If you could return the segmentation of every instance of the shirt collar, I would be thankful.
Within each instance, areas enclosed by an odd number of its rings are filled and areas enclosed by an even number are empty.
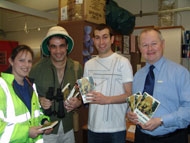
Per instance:
[[[155,63],[153,65],[155,66],[155,70],[156,70],[160,71],[161,67],[166,60],[163,56],[159,59],[161,60],[159,60]],[[146,63],[146,66],[145,66],[147,70],[149,69],[150,65],[149,63]]]
[[[25,88],[28,86],[28,83],[25,77],[24,79],[23,82],[24,80],[24,85],[23,86],[19,84],[18,84],[16,80],[13,81],[13,84],[15,84],[17,88],[18,87],[22,88],[20,87]]]

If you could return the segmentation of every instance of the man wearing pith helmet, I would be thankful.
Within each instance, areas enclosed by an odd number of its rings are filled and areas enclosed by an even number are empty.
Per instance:
[[[66,56],[71,53],[74,45],[74,42],[72,38],[63,27],[58,26],[54,26],[48,30],[47,34],[43,40],[41,46],[42,52],[45,57],[40,60],[32,69],[30,73],[30,77],[33,78],[37,86],[37,90],[39,94],[40,102],[45,114],[49,115],[52,122],[53,121],[58,120],[59,122],[57,126],[56,125],[52,133],[52,134],[43,136],[45,143],[58,143],[62,142],[67,143],[74,143],[75,141],[74,137],[73,124],[73,114],[71,111],[77,108],[81,105],[81,101],[74,97],[70,98],[68,101],[64,103],[64,107],[60,108],[61,105],[59,101],[62,99],[56,99],[58,91],[62,90],[69,82],[70,84],[70,88],[74,87],[76,80],[82,77],[82,68],[79,62],[72,60]],[[66,100],[68,93],[64,93],[64,101]]]

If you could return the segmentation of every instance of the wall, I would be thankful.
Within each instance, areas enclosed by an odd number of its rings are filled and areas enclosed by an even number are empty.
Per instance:
[[[40,56],[40,45],[48,30],[51,26],[57,25],[56,23],[43,19],[42,19],[35,17],[29,16],[25,16],[22,14],[16,16],[10,14],[13,14],[11,13],[7,16],[8,15],[3,15],[2,27],[6,32],[6,38],[5,36],[4,40],[18,41],[20,45],[21,44],[25,44],[30,46],[33,50],[35,54],[35,58]]]
[[[179,12],[177,15],[177,25],[182,25],[186,30],[190,30],[190,18],[189,20],[190,11],[186,11],[182,12]],[[190,7],[190,0],[178,0],[177,3],[177,7],[179,8]]]
[[[40,45],[42,41],[44,36],[46,35],[48,28],[41,28],[41,30],[40,31],[34,30],[30,30],[29,33],[25,33],[24,31],[12,32],[8,32],[6,38],[6,40],[19,41],[19,44],[25,44],[30,46],[33,50],[35,54],[35,57],[39,57],[40,53]]]
[[[2,18],[2,14],[0,14],[0,29],[2,29],[2,20],[3,22]]]
[[[138,14],[141,8],[140,0],[113,0],[118,3],[119,6],[125,9],[134,14]],[[185,12],[181,12],[175,13],[176,18],[174,23],[175,25],[173,26],[182,26],[187,30],[189,30],[190,28],[190,21],[189,19],[190,11],[183,11]],[[136,26],[148,26],[152,25],[157,26],[158,24],[158,16],[156,15],[152,15],[154,16],[149,16],[137,17],[136,20]],[[142,0],[142,12],[144,13],[153,12],[157,12],[158,10],[158,0]],[[179,8],[190,7],[190,1],[188,0],[175,0],[176,2],[176,8]]]
[[[2,18],[2,14],[0,12],[0,40],[3,40],[4,39],[4,35],[2,29],[2,23],[3,19]]]
[[[163,37],[165,40],[164,57],[165,57],[179,64],[181,64],[181,45],[182,41],[180,40],[182,40],[181,36],[183,31],[181,28],[174,28],[170,29],[160,29],[161,32]]]

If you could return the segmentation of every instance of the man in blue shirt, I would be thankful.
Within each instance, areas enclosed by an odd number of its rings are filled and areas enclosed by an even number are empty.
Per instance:
[[[153,116],[146,124],[142,124],[137,121],[138,118],[136,114],[132,112],[128,112],[128,117],[133,123],[137,124],[135,135],[135,143],[187,143],[188,139],[186,127],[189,125],[190,121],[190,75],[188,71],[182,66],[164,58],[163,56],[163,52],[165,45],[165,43],[160,32],[156,29],[144,29],[140,35],[139,47],[142,54],[146,61],[146,66],[139,70],[135,75],[133,83],[133,93],[143,92],[146,78],[149,71],[149,68],[152,64],[154,67],[153,71],[154,77],[154,87],[152,95],[155,98],[160,101],[160,105]]]

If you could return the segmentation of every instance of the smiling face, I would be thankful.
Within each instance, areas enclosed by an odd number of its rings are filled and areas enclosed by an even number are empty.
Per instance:
[[[110,34],[109,29],[106,28],[102,30],[95,30],[94,33],[94,39],[93,37],[94,44],[98,51],[100,57],[106,57],[112,54],[113,53],[111,48],[111,44],[112,45],[114,40],[114,36],[110,36]]]
[[[12,67],[12,73],[15,77],[16,81],[17,79],[19,80],[23,80],[26,75],[27,77],[31,69],[32,65],[32,56],[30,52],[26,50],[22,51],[20,51],[14,59],[14,60],[10,58],[9,57],[9,61]]]
[[[153,30],[148,30],[150,31],[146,31],[142,33],[141,32],[140,39],[140,50],[142,54],[142,55],[149,64],[153,64],[157,62],[163,55],[163,51],[165,44],[164,40],[161,39],[161,37],[157,31]]]
[[[52,37],[49,41],[48,49],[50,53],[51,60],[55,63],[60,62],[62,62],[66,60],[68,46],[66,40],[66,39],[59,37]]]

